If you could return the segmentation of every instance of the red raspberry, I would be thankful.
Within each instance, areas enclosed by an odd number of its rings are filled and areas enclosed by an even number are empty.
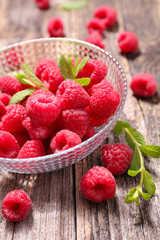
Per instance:
[[[108,118],[103,119],[97,116],[97,114],[95,114],[95,113],[91,111],[90,107],[88,106],[86,109],[88,112],[90,116],[90,125],[94,127],[97,127],[102,125],[108,121]]]
[[[100,82],[100,81],[106,77],[108,69],[107,68],[106,64],[104,62],[97,60],[89,59],[84,67],[79,73],[77,77],[78,78],[89,77],[91,81],[90,84],[96,84]]]
[[[132,32],[128,31],[125,31],[121,33],[118,36],[118,46],[121,50],[122,53],[131,53],[137,50],[139,44],[137,36]]]
[[[74,132],[67,130],[62,130],[58,132],[55,136],[55,137],[52,138],[50,145],[50,147],[53,153],[55,153],[66,150],[77,145],[81,143],[81,140],[79,136]]]
[[[25,158],[31,158],[43,156],[45,155],[45,152],[44,147],[41,141],[36,139],[37,140],[30,140],[26,141],[26,142],[22,147],[19,152],[17,157],[18,159]]]
[[[105,48],[105,44],[102,42],[102,38],[103,39],[101,34],[97,31],[95,31],[91,32],[86,38],[85,41],[95,45],[103,49]]]
[[[21,132],[25,131],[25,129],[22,125],[22,121],[26,118],[27,114],[26,110],[22,105],[18,104],[14,104],[8,108],[6,106],[7,112],[2,118],[3,131],[4,130],[12,133],[17,132]],[[9,108],[10,110],[10,111],[8,110]]]
[[[58,88],[58,87],[64,79],[58,67],[54,67],[50,66],[52,67],[48,67],[42,72],[41,77],[41,81],[43,82],[47,82],[48,87],[51,92],[56,93],[56,92]]]
[[[105,27],[103,23],[100,19],[96,18],[92,18],[94,19],[90,19],[87,24],[86,26],[89,32],[90,33],[94,31],[98,31],[101,35],[104,31],[105,29]]]
[[[9,192],[4,198],[2,202],[2,213],[5,218],[10,221],[20,221],[24,219],[28,214],[31,207],[31,200],[28,194],[22,190],[16,190]]]
[[[27,117],[22,123],[22,125],[26,128],[29,135],[31,139],[45,140],[49,138],[55,131],[56,127],[55,125],[49,126],[44,126],[38,125],[33,123],[29,117]]]
[[[23,61],[24,61],[23,56],[23,54],[21,50],[21,49],[20,45],[18,48],[17,46],[17,50],[14,48],[12,48],[6,51],[4,51],[4,56],[5,54],[6,61],[8,65],[8,66],[12,71],[16,69],[20,69],[20,66]],[[5,67],[7,66],[2,66]]]
[[[90,125],[87,130],[85,135],[84,136],[82,140],[84,141],[88,139],[96,134],[96,132],[93,126]]]
[[[58,66],[56,62],[54,60],[50,59],[41,59],[41,61],[40,59],[36,65],[35,74],[39,79],[41,79],[41,75],[46,68],[55,67],[59,68],[58,67]]]
[[[125,144],[118,143],[114,144],[111,145],[107,144],[106,144],[102,147],[101,154],[103,164],[108,170],[112,172],[113,175],[118,175],[122,174],[129,168],[131,161],[133,153],[131,148],[127,145]]]
[[[60,102],[54,94],[48,91],[44,90],[40,89],[42,90],[38,90],[31,95],[27,100],[26,107],[28,114],[32,121],[36,124],[48,126],[51,126],[53,123],[58,117],[61,111]]]
[[[64,28],[63,23],[61,19],[57,17],[54,17],[50,19],[47,26],[48,31],[50,35],[50,37],[62,37],[63,35],[63,30]]]
[[[16,158],[18,153],[19,149],[18,143],[14,136],[8,132],[4,131],[0,131],[0,157],[5,158]]]
[[[35,0],[35,4],[36,4],[38,8],[43,9],[48,9],[50,6],[50,0]]]
[[[0,118],[6,113],[6,109],[4,104],[1,102],[0,103]]]
[[[0,91],[1,89],[2,93],[6,93],[12,95],[13,95],[17,92],[22,90],[23,88],[22,89],[22,84],[15,78],[11,76],[7,75],[2,75],[4,76],[0,77]]]
[[[101,80],[99,83],[98,83],[91,86],[88,90],[89,91],[87,91],[90,96],[91,96],[99,89],[104,89],[105,87],[105,89],[109,88],[113,88],[113,85],[106,79]]]
[[[8,105],[11,98],[11,95],[5,93],[1,93],[0,96],[0,102],[2,102],[6,107]]]
[[[21,133],[12,133],[13,137],[14,136],[18,143],[20,149],[25,143],[25,142],[29,140],[29,136],[28,133],[24,132],[19,132]]]
[[[70,109],[84,108],[89,105],[89,100],[90,98],[88,94],[80,84],[72,80],[68,79],[64,81],[63,81],[58,88],[57,92],[56,93],[57,98],[59,99],[61,103],[61,107],[63,110]]]
[[[94,17],[97,18],[98,18],[102,21],[105,26],[106,27],[114,25],[117,19],[117,12],[112,7],[108,6],[102,6],[98,8],[94,11]]]
[[[93,113],[97,115],[97,117],[104,119],[107,118],[111,117],[115,112],[120,102],[120,98],[119,94],[115,90],[111,88],[106,88],[108,89],[100,89],[95,92],[90,98],[90,108]]]
[[[83,176],[81,180],[80,187],[82,192],[87,199],[93,202],[95,202],[99,203],[103,201],[111,198],[115,195],[116,189],[116,185],[114,177],[111,172],[107,169],[101,166],[95,166],[92,168],[84,175]]]
[[[58,121],[59,126],[63,129],[67,129],[76,133],[81,137],[79,138],[83,138],[84,134],[85,135],[88,128],[89,127],[90,119],[88,112],[84,109],[70,109],[72,110],[68,110],[62,111],[62,112]]]
[[[145,73],[139,73],[135,75],[132,78],[130,85],[130,87],[135,95],[145,97],[149,97],[154,95],[157,90],[157,84],[155,80],[153,75]]]

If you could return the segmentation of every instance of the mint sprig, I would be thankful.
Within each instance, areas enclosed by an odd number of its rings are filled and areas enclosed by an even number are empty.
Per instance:
[[[86,6],[87,6],[88,2],[86,1],[71,1],[69,2],[62,3],[59,5],[59,9],[60,8],[64,10],[70,11],[71,10],[82,8]]]
[[[78,74],[83,68],[86,64],[89,59],[89,57],[86,57],[81,60],[81,62],[79,58],[77,58],[76,57],[75,62],[74,66],[73,63],[71,59],[66,57],[63,55],[62,54],[59,60],[59,67],[62,75],[64,79],[71,79],[77,82],[82,86],[87,86],[90,82],[90,78],[76,78]]]
[[[146,145],[145,140],[142,134],[137,130],[131,127],[129,123],[122,121],[118,121],[115,126],[113,130],[116,135],[119,135],[125,132],[125,138],[128,144],[133,150],[134,151],[130,167],[127,172],[129,176],[135,177],[136,175],[140,174],[140,180],[139,184],[135,187],[129,190],[128,194],[127,194],[125,199],[125,203],[129,203],[136,202],[137,205],[139,205],[139,195],[141,195],[147,202],[154,194],[156,189],[155,184],[151,176],[147,170],[145,169],[143,156],[150,156],[156,158],[160,158],[160,146],[154,145]],[[145,193],[143,189],[145,189]]]
[[[24,69],[25,72],[22,71],[22,70],[11,72],[10,75],[18,79],[19,82],[23,84],[28,85],[31,87],[24,90],[18,92],[14,94],[11,98],[9,103],[12,104],[17,103],[23,100],[27,96],[31,95],[37,89],[43,89],[48,90],[48,89],[39,78],[36,77],[34,73],[31,69],[27,64],[23,63],[22,65]]]

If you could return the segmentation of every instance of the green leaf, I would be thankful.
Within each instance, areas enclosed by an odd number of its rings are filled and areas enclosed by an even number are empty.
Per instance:
[[[35,90],[34,88],[30,88],[20,91],[13,95],[11,99],[10,100],[9,104],[12,104],[20,102],[22,100],[27,96],[31,95]]]
[[[80,58],[76,57],[75,62],[75,68],[76,70],[79,63],[79,59]]]
[[[138,199],[139,193],[137,189],[135,188],[137,187],[130,189],[127,195],[126,194],[125,203],[129,204],[133,202],[136,202],[137,205],[139,205],[139,200]]]
[[[78,78],[73,80],[75,81],[81,85],[81,86],[85,86],[89,85],[90,81],[90,78]]]
[[[122,121],[118,120],[116,124],[117,125],[115,125],[113,130],[116,135],[120,135],[124,132],[124,128],[130,128],[130,127],[129,123]]]
[[[41,87],[44,87],[46,89],[45,85],[43,84],[39,78],[37,78],[31,69],[27,64],[23,63],[22,65],[26,73],[31,80],[36,84]]]
[[[61,55],[59,62],[59,67],[62,75],[64,79],[72,79],[73,81],[74,76],[72,71],[72,67],[70,61],[63,55]]]
[[[78,74],[83,68],[86,64],[89,59],[89,57],[84,57],[86,58],[83,58],[79,64],[78,64],[76,68],[75,66],[75,78]]]
[[[137,148],[136,148],[134,153],[132,157],[131,163],[129,169],[129,170],[134,171],[138,171],[140,168],[141,164],[140,160],[140,156]]]
[[[135,144],[133,139],[127,131],[125,134],[125,139],[129,146],[134,150],[135,150]]]
[[[60,8],[64,10],[70,11],[70,10],[82,8],[86,6],[87,6],[88,2],[86,1],[72,1],[68,2],[65,2],[59,5]]]
[[[144,200],[145,199],[147,201],[151,198],[151,197],[152,196],[147,193],[141,192],[141,194]]]
[[[156,189],[155,184],[150,174],[145,170],[143,170],[143,183],[145,188],[148,193],[152,196],[154,195]]]
[[[145,140],[142,134],[137,130],[133,128],[128,128],[128,130],[133,137],[136,141],[138,144],[139,145],[145,145]]]
[[[154,158],[160,158],[160,146],[154,145],[142,145],[144,146],[140,146],[140,150],[144,153],[145,153],[146,156],[150,156]]]
[[[137,174],[141,172],[141,169],[137,170],[138,171],[132,170],[129,169],[127,173],[128,173],[128,175],[133,177],[137,175]]]

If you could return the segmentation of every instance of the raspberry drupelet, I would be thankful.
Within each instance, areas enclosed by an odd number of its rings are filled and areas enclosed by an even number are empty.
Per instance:
[[[114,177],[111,172],[107,169],[101,166],[95,166],[89,170],[85,175],[83,175],[81,180],[80,187],[82,192],[87,199],[93,202],[99,203],[105,200],[107,200],[111,198],[115,195],[116,189],[116,185]]]

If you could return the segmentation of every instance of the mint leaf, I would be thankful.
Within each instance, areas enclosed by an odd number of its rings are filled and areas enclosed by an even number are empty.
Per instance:
[[[127,173],[128,173],[128,175],[133,177],[137,175],[137,174],[141,172],[141,169],[137,170],[138,171],[132,170],[129,169]]]
[[[83,68],[86,64],[89,59],[89,57],[86,57],[82,59],[80,63],[75,66],[75,78],[78,74]]]
[[[79,63],[79,59],[80,58],[76,57],[75,62],[75,68],[76,70]]]
[[[160,158],[160,146],[154,145],[142,145],[144,146],[140,146],[140,150],[147,156],[150,156],[154,158]]]
[[[82,86],[87,86],[90,82],[90,78],[77,78],[73,80],[75,81],[81,85]]]
[[[31,69],[27,64],[23,63],[22,65],[25,71],[28,76],[34,83],[38,85],[37,87],[40,86],[38,87],[42,87],[46,88],[44,84],[43,84],[39,78],[37,78]]]
[[[137,205],[139,205],[139,200],[138,199],[139,193],[136,187],[131,189],[130,189],[127,195],[126,194],[125,203],[129,204],[133,202],[136,202]]]
[[[69,60],[63,55],[61,55],[59,62],[59,67],[62,75],[64,79],[72,79],[73,81],[74,77],[72,66]]]
[[[71,2],[66,2],[59,5],[59,6],[61,9],[69,11],[75,9],[83,8],[83,7],[87,6],[88,2],[86,1],[69,1]]]
[[[135,150],[135,145],[134,138],[132,138],[132,137],[129,133],[127,128],[127,132],[125,134],[125,139],[129,146],[134,150]]]
[[[142,134],[137,130],[133,128],[128,128],[128,130],[134,138],[138,144],[139,145],[145,145],[145,140]]]
[[[131,164],[129,168],[129,170],[134,171],[138,171],[140,169],[140,165],[141,165],[139,153],[137,149],[138,148],[136,148],[134,153],[132,157]]]
[[[20,91],[13,95],[11,99],[10,100],[9,104],[12,104],[20,102],[22,100],[27,96],[31,95],[35,90],[34,88],[30,88]]]
[[[113,130],[116,135],[120,135],[124,132],[124,128],[130,128],[130,127],[129,123],[122,121],[118,120],[116,124],[117,125],[115,125]]]
[[[148,193],[152,196],[154,195],[156,189],[155,184],[150,174],[145,170],[143,170],[143,183],[145,188]]]

